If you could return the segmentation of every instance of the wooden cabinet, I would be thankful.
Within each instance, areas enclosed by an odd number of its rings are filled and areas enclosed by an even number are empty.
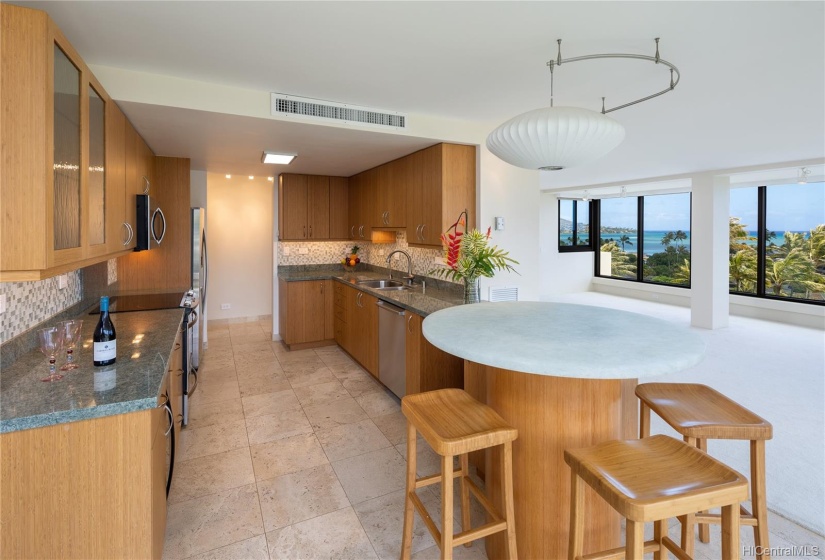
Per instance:
[[[168,415],[163,407],[141,411],[13,432],[0,435],[3,459],[0,463],[0,538],[4,558],[162,558],[166,517],[166,467]]]
[[[121,212],[122,181],[109,178],[108,132],[111,100],[75,50],[44,12],[2,3],[0,7],[2,24],[0,35],[0,95],[3,117],[0,121],[0,137],[3,147],[3,164],[0,168],[0,205],[3,209],[3,219],[0,225],[3,247],[0,257],[0,281],[38,280],[108,259],[118,247],[111,236],[116,235],[116,220]]]
[[[406,395],[446,388],[464,388],[464,361],[433,346],[423,335],[421,329],[423,317],[410,311],[405,311],[405,318],[407,326],[406,337]]]
[[[390,162],[377,168],[376,203],[372,220],[372,225],[379,227],[387,227],[400,228],[405,227],[406,222],[405,201],[406,194],[404,190],[407,168],[404,161],[405,157]]]
[[[321,343],[331,343],[334,338],[334,316],[333,311],[334,303],[332,291],[331,280],[286,282],[282,278],[279,282],[279,325],[280,335],[285,344],[291,349],[298,347],[307,347]]]
[[[442,143],[413,154],[413,170],[412,184],[421,186],[407,188],[407,240],[410,245],[419,246],[441,246],[440,235],[455,222],[461,212],[467,209],[468,215],[467,228],[475,227],[476,183],[476,147]]]
[[[350,200],[349,205],[349,239],[356,241],[369,241],[372,237],[372,228],[375,211],[375,196],[377,184],[377,174],[375,170],[371,169],[350,178],[349,183]]]
[[[279,177],[279,239],[287,241],[292,240],[312,241],[316,240],[345,239],[350,236],[345,227],[348,214],[347,178],[314,175],[282,174]]]
[[[378,317],[377,298],[354,288],[336,282],[335,289],[335,341],[368,371],[377,378],[378,374]]]

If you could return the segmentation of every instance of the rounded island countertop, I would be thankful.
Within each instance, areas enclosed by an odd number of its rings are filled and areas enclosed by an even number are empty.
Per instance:
[[[472,362],[503,369],[528,373],[564,377],[602,379],[625,379],[655,376],[677,372],[699,363],[704,355],[705,345],[699,336],[686,327],[645,315],[595,306],[545,302],[501,302],[457,306],[435,312],[424,319],[422,331],[428,341],[441,350]]]

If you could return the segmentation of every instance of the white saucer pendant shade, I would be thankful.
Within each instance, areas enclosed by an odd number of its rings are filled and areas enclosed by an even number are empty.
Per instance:
[[[489,134],[486,143],[489,150],[504,161],[520,168],[556,170],[589,163],[607,154],[619,145],[625,137],[625,129],[619,122],[598,112],[576,107],[546,107],[521,114],[504,123]]]

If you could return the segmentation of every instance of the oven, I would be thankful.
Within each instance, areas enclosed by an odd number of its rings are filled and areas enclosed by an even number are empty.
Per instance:
[[[199,312],[200,301],[192,289],[184,294],[179,307],[184,308],[182,346],[182,414],[182,426],[188,425],[189,409],[189,399],[197,387],[198,371],[197,355]]]

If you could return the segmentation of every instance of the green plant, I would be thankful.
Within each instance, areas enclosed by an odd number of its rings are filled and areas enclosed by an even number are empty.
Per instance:
[[[492,278],[496,271],[504,270],[518,273],[510,264],[520,264],[510,257],[509,253],[489,243],[491,232],[489,227],[485,235],[476,229],[462,232],[459,228],[466,227],[466,212],[462,212],[457,222],[450,227],[441,237],[444,253],[445,266],[433,269],[429,273],[435,276],[453,280],[473,281],[482,276]]]

